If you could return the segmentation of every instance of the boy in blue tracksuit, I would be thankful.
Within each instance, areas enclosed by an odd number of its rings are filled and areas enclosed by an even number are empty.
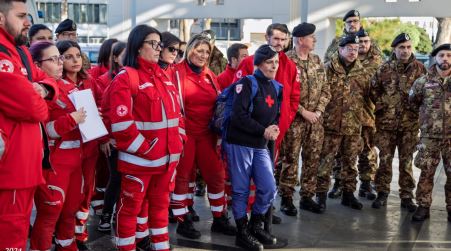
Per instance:
[[[271,211],[271,206],[276,194],[276,186],[273,171],[273,161],[268,147],[268,143],[277,139],[279,132],[278,123],[282,93],[281,85],[274,80],[278,67],[279,61],[277,52],[268,45],[262,45],[254,54],[254,64],[257,68],[254,73],[258,86],[257,94],[252,99],[252,81],[248,78],[242,78],[235,86],[235,93],[230,120],[227,130],[225,147],[232,186],[232,209],[238,230],[236,238],[236,244],[248,250],[262,250],[264,245],[274,245],[278,240],[262,227],[266,217],[270,217]],[[246,211],[249,193],[249,188],[251,177],[256,185],[256,198],[252,210],[249,226]]]

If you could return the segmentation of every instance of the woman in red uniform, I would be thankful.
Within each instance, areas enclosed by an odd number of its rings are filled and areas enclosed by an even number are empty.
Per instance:
[[[30,49],[34,63],[48,75],[54,78],[57,82],[60,94],[55,102],[49,102],[49,119],[46,124],[46,130],[49,137],[50,159],[52,168],[43,170],[43,175],[47,183],[39,186],[35,196],[35,202],[37,210],[36,220],[32,231],[30,245],[30,250],[50,250],[52,243],[52,234],[57,233],[55,238],[57,250],[78,250],[74,240],[75,223],[74,218],[82,198],[82,159],[81,136],[77,125],[84,121],[86,114],[82,108],[77,112],[68,96],[72,92],[78,91],[77,87],[72,83],[62,80],[63,64],[64,56],[60,55],[57,47],[49,42],[39,42],[32,45]]]
[[[110,87],[110,109],[107,115],[111,121],[111,130],[115,139],[118,152],[118,170],[122,175],[120,197],[118,203],[116,238],[116,244],[120,250],[136,250],[135,235],[138,214],[142,207],[144,199],[148,201],[148,209],[149,219],[148,228],[151,236],[152,250],[169,250],[168,213],[170,184],[175,175],[175,168],[178,164],[186,137],[183,118],[180,112],[179,99],[176,87],[157,64],[162,46],[160,32],[154,28],[144,25],[139,25],[132,30],[129,36],[124,59],[125,70],[121,71],[113,80]]]
[[[86,225],[89,215],[89,209],[92,196],[94,192],[95,168],[99,152],[98,147],[98,141],[94,140],[89,142],[82,144],[81,155],[82,153],[83,195],[83,199],[76,214],[76,223],[75,232],[78,248],[81,250],[87,250],[86,244],[88,237]],[[86,73],[82,67],[82,61],[81,50],[78,43],[68,40],[63,41],[59,41],[56,45],[61,55],[64,55],[63,74],[63,80],[74,86],[79,90],[92,89],[94,85],[93,79]]]
[[[219,86],[215,75],[207,66],[212,49],[207,36],[203,35],[195,35],[188,43],[183,62],[177,65],[175,69],[174,80],[178,82],[178,86],[182,95],[182,106],[186,120],[186,131],[188,139],[185,146],[184,154],[177,169],[175,189],[171,201],[173,213],[178,221],[177,233],[189,238],[199,238],[202,234],[194,228],[187,206],[187,201],[189,197],[189,185],[196,166],[198,167],[207,184],[210,206],[214,219],[211,228],[212,232],[220,232],[229,235],[235,235],[237,229],[230,225],[225,212],[224,181],[225,172],[219,155],[216,150],[217,136],[210,130],[208,125],[211,119],[215,105],[216,98],[219,92]]]

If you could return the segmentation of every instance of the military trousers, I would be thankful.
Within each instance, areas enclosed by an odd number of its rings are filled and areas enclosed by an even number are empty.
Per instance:
[[[419,205],[428,208],[432,205],[432,192],[434,184],[434,176],[437,168],[440,162],[440,154],[443,160],[443,167],[445,171],[447,179],[444,187],[445,193],[447,211],[451,213],[451,139],[421,138],[420,143],[418,146],[418,153],[415,158],[414,162],[415,166],[421,169],[421,172],[416,192],[416,199]]]
[[[392,164],[396,148],[398,149],[399,167],[399,177],[398,181],[399,187],[399,194],[400,198],[413,198],[413,191],[415,187],[415,182],[412,171],[412,166],[413,154],[415,150],[415,147],[418,141],[418,130],[408,131],[399,131],[377,130],[375,138],[375,142],[376,146],[379,150],[379,157],[380,159],[379,166],[376,172],[375,179],[375,183],[377,192],[381,192],[390,193],[390,184],[392,180]]]
[[[329,188],[334,160],[335,156],[341,148],[341,167],[340,175],[343,185],[343,191],[349,192],[353,192],[356,190],[357,176],[358,171],[356,167],[356,162],[358,154],[362,151],[363,145],[361,135],[340,135],[330,134],[326,132],[320,157],[317,181],[317,192],[327,192]]]
[[[298,181],[299,156],[301,155],[302,159],[301,185],[300,196],[311,197],[315,196],[317,175],[318,169],[318,164],[320,157],[324,136],[324,129],[321,122],[313,124],[308,122],[299,116],[297,116],[287,132],[281,146],[281,159],[282,163],[279,180],[279,194],[283,197],[292,196]],[[302,150],[300,155],[301,148]]]

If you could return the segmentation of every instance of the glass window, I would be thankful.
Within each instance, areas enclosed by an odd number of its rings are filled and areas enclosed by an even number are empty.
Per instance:
[[[80,22],[78,23],[87,23],[88,21],[88,8],[87,4],[80,4]]]
[[[99,23],[106,24],[107,22],[107,5],[105,4],[101,4],[99,8]]]

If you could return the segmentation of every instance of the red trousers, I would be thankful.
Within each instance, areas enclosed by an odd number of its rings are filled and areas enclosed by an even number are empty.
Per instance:
[[[149,175],[130,175],[122,172],[121,189],[121,193],[117,205],[118,210],[117,215],[116,244],[120,251],[124,251],[135,250],[136,246],[135,239],[142,236],[138,232],[145,232],[138,222],[143,223],[146,217],[142,211],[145,206],[145,199],[148,203],[148,214],[149,216],[147,225],[151,238],[152,245],[155,250],[169,250],[168,215],[170,185],[174,178],[175,170],[175,165],[169,168],[167,172],[159,174]]]
[[[177,168],[176,182],[174,192],[171,197],[171,207],[174,215],[179,221],[183,221],[183,217],[188,211],[187,207],[192,199],[192,189],[189,184],[193,182],[193,175],[198,167],[207,185],[208,197],[210,204],[210,208],[214,217],[221,217],[225,208],[224,185],[224,179],[225,171],[219,156],[216,150],[216,143],[217,139],[215,135],[211,134],[201,136],[195,136],[188,135],[184,148],[183,155]]]
[[[30,250],[49,250],[52,245],[52,238],[54,231],[56,234],[56,240],[58,250],[72,250],[76,251],[77,247],[74,241],[75,221],[75,215],[82,199],[82,167],[78,164],[68,163],[65,165],[60,165],[53,164],[54,169],[44,170],[43,174],[47,184],[38,186],[35,196],[35,201],[37,212],[36,219],[32,231],[30,245]]]
[[[88,220],[89,215],[89,211],[91,200],[95,190],[95,185],[96,167],[98,156],[97,154],[91,156],[83,158],[82,162],[83,184],[83,194],[82,201],[80,205],[76,214],[76,218],[75,235],[77,240],[84,242],[88,240],[88,234],[86,225]]]
[[[7,250],[8,247],[12,250],[26,250],[26,246],[28,233],[29,230],[30,218],[33,202],[33,197],[37,187],[17,190],[0,190],[0,250]]]

